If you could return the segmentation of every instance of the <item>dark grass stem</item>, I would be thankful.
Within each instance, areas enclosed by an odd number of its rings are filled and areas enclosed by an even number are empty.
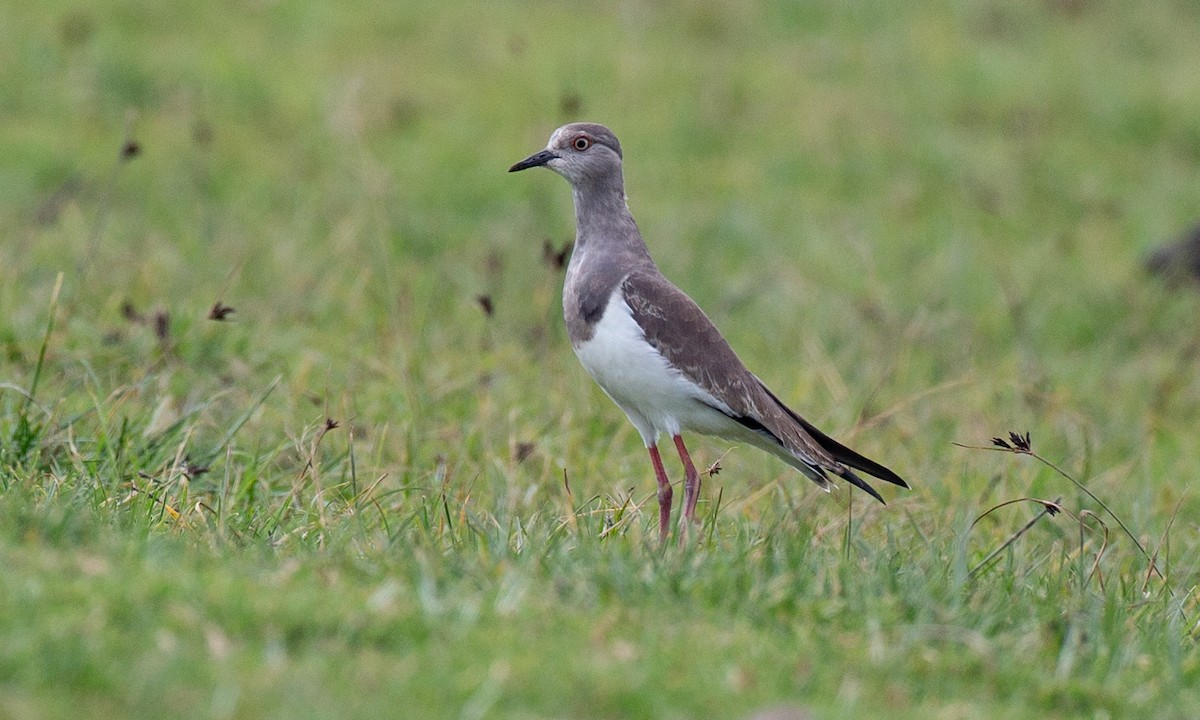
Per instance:
[[[1079,540],[1078,576],[1080,580],[1080,590],[1084,591],[1093,577],[1097,576],[1102,590],[1105,586],[1103,575],[1100,571],[1100,562],[1109,546],[1110,536],[1108,525],[1095,513],[1085,509],[1076,515],[1062,506],[1062,496],[1053,501],[1029,497],[1023,497],[1003,502],[987,510],[974,521],[968,530],[973,529],[983,518],[1004,507],[1023,502],[1033,502],[1042,506],[1042,511],[1032,518],[981,561],[971,568],[968,575],[973,578],[982,570],[987,568],[996,558],[1044,517],[1056,515],[1061,512],[1075,520],[1078,526]],[[1085,552],[1086,539],[1085,530],[1096,531],[1087,524],[1088,518],[1099,524],[1103,539],[1090,568],[1086,569]]]
[[[853,523],[853,492],[847,492],[847,517],[846,528],[844,538],[844,557],[849,562],[851,554],[852,529]]]
[[[36,436],[40,434],[41,429],[35,429],[29,418],[30,406],[38,408],[49,416],[49,411],[36,402],[36,397],[45,364],[45,360],[51,338],[55,328],[59,300],[63,284],[64,274],[59,272],[56,278],[50,301],[50,305],[44,334],[28,390],[20,393],[25,397],[19,409],[17,426],[13,439],[19,455],[24,458],[34,445]]]
[[[1114,520],[1149,562],[1151,571],[1162,579],[1166,579],[1157,567],[1154,559],[1117,514],[1100,498],[1070,474],[1032,449],[1029,440],[1028,434],[1022,436],[1017,433],[1010,433],[1011,444],[999,438],[993,440],[995,446],[977,446],[954,442],[954,445],[967,449],[991,451],[1030,456],[1068,480],[1104,509]]]
[[[1114,520],[1135,545],[1146,559],[1150,561],[1153,572],[1163,579],[1163,575],[1156,566],[1152,557],[1123,521],[1105,502],[1076,479],[1053,463],[1044,458],[1030,449],[1027,453],[1068,480],[1103,508],[1106,513]]]
[[[1165,563],[1169,569],[1170,564],[1169,551],[1170,547],[1169,544],[1170,532],[1175,522],[1184,499],[1181,497],[1176,503],[1166,527],[1151,558],[1151,562],[1148,565],[1146,573],[1141,589],[1143,595],[1146,594],[1151,578],[1156,569],[1155,563],[1160,553],[1165,547],[1167,551],[1167,556]]]
[[[52,293],[46,327],[26,400],[25,406],[34,401],[44,366],[45,359],[48,347],[55,325],[58,302],[62,288],[64,276],[62,272],[58,272]]]
[[[969,571],[968,576],[973,578],[982,570],[989,566],[996,558],[1034,526],[1038,521],[1047,516],[1052,516],[1062,510],[1060,503],[1063,498],[1059,498],[1052,502],[1031,498],[1023,498],[1007,501],[991,508],[977,518],[969,528],[968,533],[981,520],[994,511],[1006,506],[1019,502],[1029,501],[1038,503],[1042,505],[1042,511],[1036,515],[1010,536]]]

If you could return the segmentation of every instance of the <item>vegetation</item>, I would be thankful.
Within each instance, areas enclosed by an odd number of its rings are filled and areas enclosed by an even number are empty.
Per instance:
[[[0,623],[0,716],[19,718],[740,718],[785,702],[824,718],[1196,717],[1200,714],[1199,499],[1191,490],[1200,462],[1197,294],[1146,277],[1143,252],[1200,214],[1200,50],[1195,3],[1050,0],[1029,3],[629,2],[612,7],[542,2],[157,3],[52,1],[7,4],[0,29]],[[828,496],[781,464],[751,449],[698,441],[706,476],[695,543],[658,552],[653,476],[635,431],[576,365],[560,321],[561,251],[574,233],[569,190],[551,173],[505,174],[564,121],[604,121],[622,137],[631,206],[663,270],[709,312],[751,368],[815,423],[900,472],[914,486],[878,506],[844,488]]]

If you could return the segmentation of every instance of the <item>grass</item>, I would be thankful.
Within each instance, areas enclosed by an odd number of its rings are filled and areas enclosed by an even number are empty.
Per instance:
[[[86,6],[56,1],[10,7],[0,28],[0,505],[0,717],[743,718],[766,706],[794,703],[823,718],[1193,717],[1200,713],[1197,498],[1189,489],[1200,463],[1195,293],[1164,288],[1142,274],[1142,253],[1195,220],[1200,161],[1197,8],[1183,1],[1142,7],[1102,0],[880,7],[865,3],[633,3],[605,9],[549,3],[150,4],[107,0]],[[560,269],[542,255],[572,239],[570,192],[551,173],[504,173],[570,119],[605,121],[622,137],[631,206],[662,268],[713,316],[750,367],[821,427],[895,468],[914,485],[879,507],[843,489],[828,496],[763,454],[697,439],[697,464],[723,467],[705,482],[698,542],[658,553],[652,474],[634,430],[576,365],[559,318]],[[1037,457],[964,448],[1028,430]]]

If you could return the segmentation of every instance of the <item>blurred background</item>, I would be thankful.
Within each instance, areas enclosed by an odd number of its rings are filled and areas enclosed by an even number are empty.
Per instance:
[[[1103,568],[1116,580],[1085,631],[1067,630],[1062,610],[1095,575],[1072,581],[1074,526],[1048,531],[1007,561],[1012,584],[965,597],[966,556],[996,546],[1028,517],[998,512],[970,535],[970,520],[1005,499],[1064,494],[1063,479],[1037,466],[952,446],[1029,430],[1036,449],[1084,478],[1153,550],[1179,511],[1176,554],[1196,556],[1194,473],[1200,465],[1200,334],[1195,283],[1166,283],[1146,272],[1146,258],[1200,219],[1200,5],[1190,0],[871,3],[709,0],[580,2],[0,1],[0,545],[7,573],[25,567],[0,627],[17,716],[83,696],[99,716],[208,707],[213,715],[342,712],[399,697],[419,697],[445,717],[484,717],[493,702],[520,718],[575,707],[577,717],[740,715],[803,688],[813,703],[863,717],[896,707],[923,718],[943,702],[969,709],[939,717],[1068,716],[1099,701],[1136,715],[1185,687],[1198,668],[1171,599],[1140,614],[1145,559],[1116,534]],[[579,368],[563,333],[559,294],[574,222],[569,187],[551,172],[505,173],[563,123],[601,121],[622,139],[629,204],[663,272],[704,307],[753,371],[821,428],[901,472],[914,486],[882,508],[824,495],[772,459],[710,440],[696,449],[697,463],[726,469],[707,482],[701,514],[712,512],[711,557],[674,568],[639,550],[654,528],[651,478],[635,431]],[[124,544],[141,535],[185,538],[166,569]],[[674,634],[678,607],[713,631]],[[598,551],[586,538],[626,535]],[[563,671],[571,691],[540,681]],[[959,639],[927,628],[968,627]],[[1072,508],[1090,502],[1066,485]]]

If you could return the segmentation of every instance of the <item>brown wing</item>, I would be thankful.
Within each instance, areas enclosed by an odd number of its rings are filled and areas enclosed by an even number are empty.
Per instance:
[[[737,412],[753,411],[757,393],[757,382],[712,322],[693,300],[658,273],[639,270],[627,276],[622,284],[622,291],[636,321],[642,328],[648,341],[688,378],[705,388]]]
[[[658,273],[638,271],[627,277],[622,286],[625,298],[648,341],[688,378],[705,388],[728,407],[730,417],[750,427],[767,431],[785,447],[809,465],[836,471],[839,465],[836,459],[823,449],[745,366],[712,322],[693,300]]]
[[[628,276],[621,285],[625,299],[648,341],[686,377],[705,388],[728,408],[717,408],[738,422],[771,438],[810,469],[806,474],[822,485],[825,470],[848,480],[882,502],[880,495],[849,468],[856,468],[889,482],[908,487],[896,473],[834,441],[785,405],[755,376],[748,370],[712,322],[693,300],[656,271],[638,270]]]

